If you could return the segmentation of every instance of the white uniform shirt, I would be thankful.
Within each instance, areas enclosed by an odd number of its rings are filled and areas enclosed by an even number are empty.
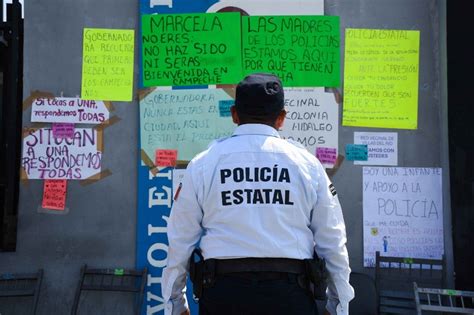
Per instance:
[[[355,296],[349,282],[350,267],[346,246],[345,226],[340,205],[334,188],[319,161],[303,147],[282,139],[274,128],[261,124],[245,124],[238,126],[231,137],[214,143],[205,151],[196,156],[188,165],[181,189],[172,209],[168,224],[169,249],[167,266],[163,272],[162,292],[166,304],[165,314],[181,314],[187,306],[184,290],[189,258],[198,241],[205,259],[215,258],[222,259],[252,257],[263,257],[305,259],[313,257],[313,249],[325,260],[330,275],[327,310],[336,315],[336,306],[339,302],[337,314],[348,314],[348,303]]]

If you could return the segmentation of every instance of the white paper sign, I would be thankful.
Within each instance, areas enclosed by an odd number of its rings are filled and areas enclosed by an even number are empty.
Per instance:
[[[28,134],[23,140],[23,146],[22,165],[28,179],[58,179],[81,180],[100,173],[101,167],[102,152],[98,151],[97,145],[98,141],[98,135],[97,130],[90,128],[77,128],[75,129],[73,138],[54,138],[52,128],[41,128],[43,129],[30,130]]]
[[[363,167],[363,221],[364,243],[364,267],[373,267],[375,263],[375,252],[379,250],[382,256],[440,259],[444,252],[443,229],[442,184],[442,170],[438,168],[415,168]]]
[[[253,0],[221,0],[210,6],[207,12],[220,12],[227,8],[238,8],[244,11],[249,15],[324,15],[324,1],[320,0],[261,0],[257,1]],[[150,0],[155,1],[157,0]]]
[[[354,165],[383,165],[394,166],[398,165],[398,134],[389,132],[354,132],[354,144],[364,144],[368,145],[368,161],[354,161]]]
[[[77,98],[71,98],[59,97],[53,99],[41,98],[35,99],[32,104],[31,119],[32,122],[53,122],[87,124],[100,124],[109,119],[109,112],[103,101],[85,100]]]
[[[310,152],[315,156],[317,147],[336,150],[335,154],[337,157],[338,147],[338,129],[339,107],[335,100],[334,93],[325,93],[324,88],[290,88],[285,90],[285,108],[287,112],[286,119],[283,127],[280,133],[282,137],[296,141],[302,144]],[[326,167],[333,167],[335,163],[322,163]]]

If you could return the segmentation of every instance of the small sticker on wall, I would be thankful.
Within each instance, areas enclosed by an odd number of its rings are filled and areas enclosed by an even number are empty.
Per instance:
[[[73,123],[53,123],[52,126],[53,137],[62,139],[67,138],[73,138],[75,129]]]
[[[368,146],[366,145],[351,144],[347,144],[346,147],[346,156],[347,160],[354,161],[367,161],[368,157]]]
[[[174,167],[176,166],[177,156],[177,150],[167,149],[158,149],[156,150],[155,159],[155,164],[156,166],[167,167]]]
[[[235,101],[233,100],[220,100],[219,103],[219,113],[220,117],[230,117],[231,115],[231,113],[230,108],[234,105]]]
[[[337,159],[337,151],[335,148],[317,147],[316,150],[316,156],[322,164],[335,164],[335,163]]]

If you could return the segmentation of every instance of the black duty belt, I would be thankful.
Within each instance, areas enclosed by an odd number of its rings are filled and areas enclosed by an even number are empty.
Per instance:
[[[284,258],[239,258],[235,259],[210,259],[203,261],[206,266],[213,265],[215,266],[215,274],[218,275],[234,273],[251,272],[277,272],[284,273],[303,274],[306,272],[304,260]]]

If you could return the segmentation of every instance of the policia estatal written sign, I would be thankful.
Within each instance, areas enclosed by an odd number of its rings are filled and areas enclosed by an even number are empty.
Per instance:
[[[243,203],[250,204],[272,204],[295,205],[291,199],[290,190],[285,190],[273,188],[257,188],[255,189],[237,189],[221,191],[221,202],[222,206],[238,205]],[[288,168],[279,168],[276,166],[272,167],[240,167],[224,169],[220,169],[220,184],[232,184],[245,182],[247,183],[252,182],[291,183],[289,172]]]

